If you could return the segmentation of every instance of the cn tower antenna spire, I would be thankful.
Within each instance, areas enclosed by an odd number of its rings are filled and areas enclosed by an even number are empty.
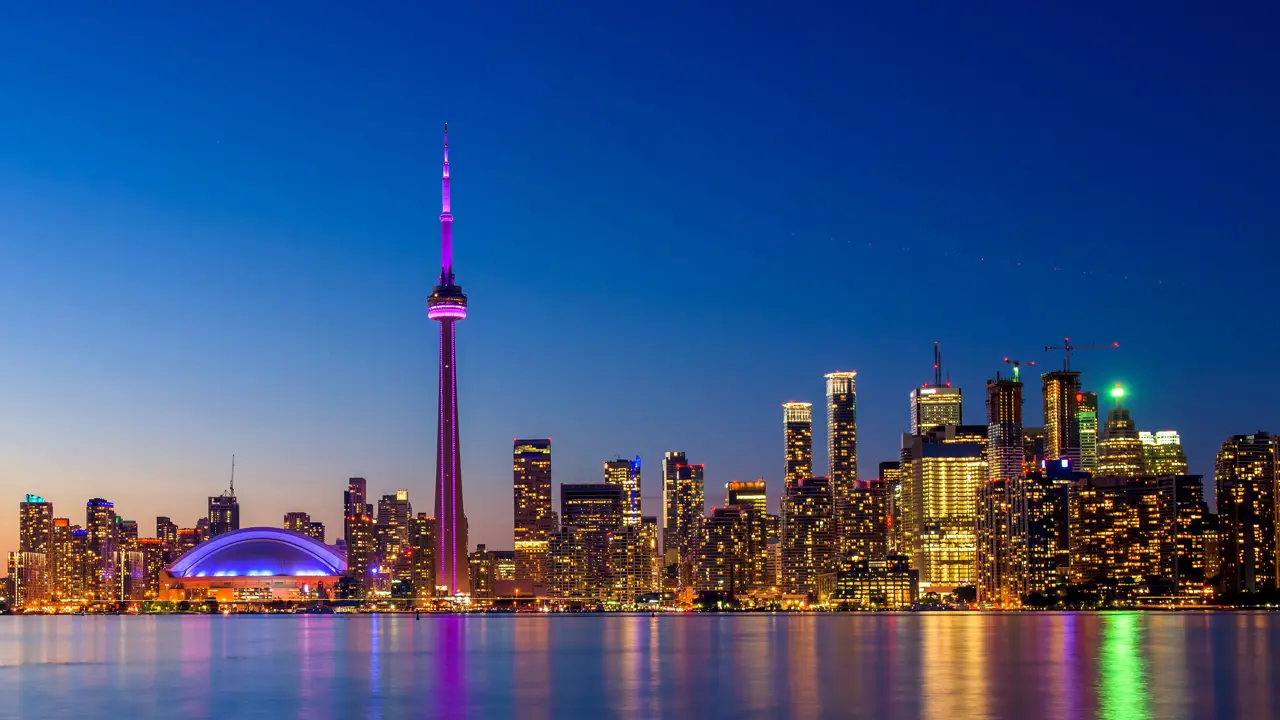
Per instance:
[[[446,122],[444,128],[442,183],[441,189],[442,195],[442,212],[440,216],[442,236],[442,267],[440,285],[453,285],[454,275],[452,269],[452,225],[453,217],[451,213],[449,164],[448,151],[448,127]]]

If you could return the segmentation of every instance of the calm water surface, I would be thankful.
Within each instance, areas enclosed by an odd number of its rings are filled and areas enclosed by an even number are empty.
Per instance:
[[[1280,615],[1253,613],[1155,614],[944,614],[601,616],[374,616],[0,617],[0,718],[292,718],[519,717],[531,720],[588,717],[819,717],[912,718],[1280,718]]]

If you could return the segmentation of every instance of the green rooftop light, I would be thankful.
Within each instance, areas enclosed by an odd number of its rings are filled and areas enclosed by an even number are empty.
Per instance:
[[[1125,393],[1124,389],[1119,384],[1110,391],[1110,395],[1114,398],[1118,399],[1124,397]]]

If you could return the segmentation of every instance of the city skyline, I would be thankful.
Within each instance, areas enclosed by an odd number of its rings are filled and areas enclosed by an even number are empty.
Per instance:
[[[928,343],[942,342],[952,383],[965,389],[965,423],[982,422],[981,390],[1006,355],[1058,366],[1040,347],[1061,341],[1121,342],[1122,350],[1073,358],[1087,389],[1102,394],[1122,381],[1136,429],[1180,433],[1191,472],[1212,478],[1214,454],[1225,437],[1276,428],[1280,388],[1265,380],[1278,343],[1271,314],[1257,313],[1277,251],[1267,240],[1274,225],[1274,147],[1240,139],[1266,136],[1276,99],[1249,93],[1250,43],[1216,44],[1203,29],[1232,21],[1218,16],[1125,16],[1095,26],[1075,13],[1035,21],[1062,29],[1033,40],[981,32],[990,17],[929,19],[891,8],[801,16],[775,47],[724,32],[704,10],[669,28],[625,8],[536,17],[459,8],[438,48],[417,47],[432,19],[413,9],[394,18],[316,13],[310,33],[287,37],[235,22],[228,9],[89,9],[65,19],[15,12],[0,38],[31,62],[0,82],[25,108],[3,118],[0,206],[9,240],[0,244],[0,328],[13,351],[0,356],[0,484],[68,507],[103,497],[140,524],[162,515],[187,528],[225,486],[225,461],[237,453],[243,526],[278,524],[284,512],[303,511],[335,533],[342,507],[327,491],[358,475],[380,494],[405,487],[423,510],[432,502],[435,342],[421,303],[434,281],[433,203],[436,119],[453,121],[469,158],[460,176],[468,290],[485,299],[459,351],[462,436],[473,545],[510,546],[510,438],[555,437],[557,482],[598,483],[601,461],[639,456],[653,468],[673,448],[704,464],[709,497],[731,479],[767,478],[772,509],[782,488],[776,408],[787,399],[813,403],[815,427],[826,427],[822,374],[857,369],[860,476],[896,456],[910,390],[932,380]],[[1008,288],[1027,322],[996,325],[937,310],[950,297],[980,307],[984,288]],[[651,62],[595,65],[558,48],[599,24],[618,29],[616,48]],[[229,46],[276,46],[285,65],[208,61]],[[805,288],[784,311],[771,297],[782,267]],[[17,527],[11,513],[0,513],[0,552],[16,549]],[[651,56],[655,32],[686,40],[670,54]],[[643,486],[646,514],[662,506],[653,474]],[[744,27],[773,27],[771,13],[746,9]],[[1083,29],[1105,37],[1086,54],[1074,40]],[[1038,388],[1028,386],[1024,416],[1040,417]],[[551,38],[519,31],[532,20],[553,25]],[[813,467],[827,468],[826,443],[815,436]],[[737,73],[722,63],[755,51]],[[370,62],[356,78],[348,51]],[[79,47],[91,64],[52,50]]]

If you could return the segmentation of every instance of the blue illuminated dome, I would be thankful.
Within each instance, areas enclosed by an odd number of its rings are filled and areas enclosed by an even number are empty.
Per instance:
[[[195,547],[169,566],[166,570],[172,578],[343,576],[346,571],[345,558],[332,548],[308,536],[289,530],[263,527],[243,529],[220,535]]]

